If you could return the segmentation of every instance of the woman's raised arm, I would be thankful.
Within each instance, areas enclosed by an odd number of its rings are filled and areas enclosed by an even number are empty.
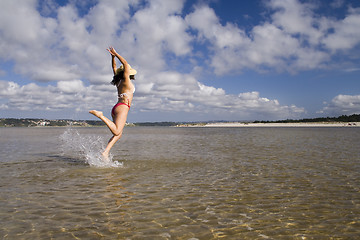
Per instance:
[[[112,67],[114,75],[116,75],[116,68],[117,70],[115,57],[114,55],[110,55],[112,56]]]
[[[107,49],[112,56],[113,57],[112,62],[113,67],[114,71],[114,75],[116,71],[116,62],[114,65],[115,60],[114,57],[116,56],[122,64],[124,68],[124,76],[129,76],[130,69],[128,64],[126,60],[116,52],[116,51],[113,47],[109,47],[109,49]],[[115,64],[115,68],[114,70],[114,66]]]

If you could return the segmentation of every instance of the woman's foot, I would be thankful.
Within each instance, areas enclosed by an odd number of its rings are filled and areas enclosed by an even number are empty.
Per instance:
[[[103,161],[108,163],[109,161],[110,163],[109,154],[107,152],[103,152],[102,155],[102,157]]]
[[[88,112],[99,118],[101,118],[103,115],[104,114],[100,111],[94,110],[92,110]]]

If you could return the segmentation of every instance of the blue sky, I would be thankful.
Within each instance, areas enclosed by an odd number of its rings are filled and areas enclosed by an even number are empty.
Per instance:
[[[106,47],[113,46],[138,72],[135,83],[136,90],[132,107],[128,118],[128,122],[167,121],[248,120],[260,120],[295,119],[360,113],[360,10],[360,0],[305,1],[295,0],[215,0],[211,1],[201,0],[184,1],[178,0],[109,0],[105,1],[57,0],[1,0],[0,5],[0,118],[96,119],[87,112],[92,109],[102,110],[108,117],[112,107],[117,101],[115,88],[108,83],[112,80],[111,59]]]

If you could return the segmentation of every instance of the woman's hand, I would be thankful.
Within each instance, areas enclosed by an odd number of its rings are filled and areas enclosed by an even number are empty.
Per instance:
[[[116,50],[112,47],[111,46],[107,49],[106,49],[111,55],[115,57],[117,54]]]
[[[127,61],[121,56],[118,54],[114,48],[110,46],[108,49],[105,49],[111,54],[112,58],[112,62],[114,73],[115,75],[116,71],[116,70],[115,58],[113,57],[117,57],[124,67],[124,73],[125,75],[129,73],[129,69]]]

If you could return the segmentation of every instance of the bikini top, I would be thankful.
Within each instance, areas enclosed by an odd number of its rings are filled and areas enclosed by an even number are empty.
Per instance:
[[[127,96],[128,96],[128,94],[132,93],[130,92],[123,92],[125,93],[118,94],[118,98],[123,98]],[[135,93],[135,86],[133,83],[134,89],[133,91],[132,94]],[[121,79],[117,86],[118,88],[121,82]]]

